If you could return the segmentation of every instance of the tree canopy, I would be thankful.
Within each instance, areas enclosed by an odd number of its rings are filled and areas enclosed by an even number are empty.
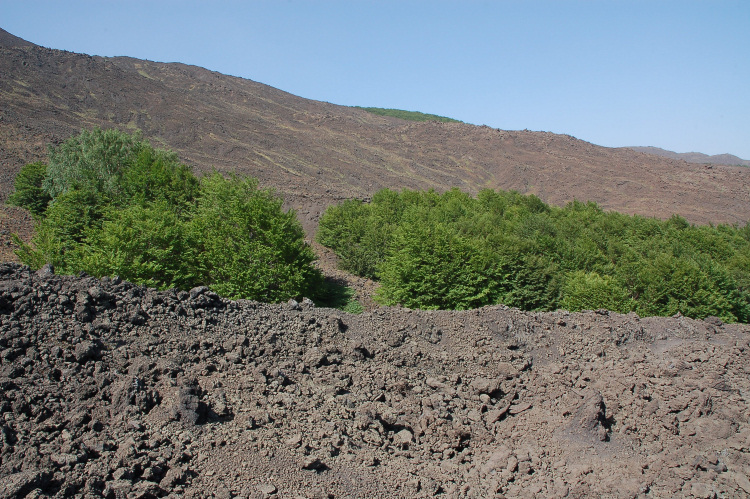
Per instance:
[[[321,218],[317,240],[337,252],[343,269],[381,281],[378,298],[384,304],[420,308],[465,309],[500,303],[526,310],[579,310],[604,308],[619,312],[634,311],[642,315],[672,315],[677,313],[696,318],[716,316],[726,321],[750,321],[750,226],[695,226],[678,216],[664,220],[606,212],[593,203],[573,202],[562,208],[547,205],[533,195],[483,190],[475,198],[455,189],[441,194],[431,191],[379,191],[368,204],[354,199],[328,209]]]
[[[322,280],[321,274],[313,265],[315,257],[293,212],[282,210],[282,200],[271,190],[259,188],[257,180],[233,176],[226,178],[217,173],[199,179],[171,152],[158,150],[139,137],[115,130],[93,129],[72,137],[57,147],[50,148],[48,166],[41,163],[24,166],[16,181],[16,192],[10,199],[38,215],[36,233],[30,244],[21,244],[18,253],[23,262],[35,268],[51,262],[58,272],[71,274],[83,271],[95,276],[116,275],[133,282],[159,288],[176,287],[186,289],[205,284],[225,297],[277,302],[296,297],[314,296]]]

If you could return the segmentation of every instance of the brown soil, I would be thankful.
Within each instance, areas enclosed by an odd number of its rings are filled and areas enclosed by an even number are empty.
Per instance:
[[[746,360],[750,349],[750,327],[683,318],[648,318],[604,312],[532,314],[500,306],[463,312],[382,309],[355,316],[328,309],[314,309],[310,303],[278,305],[222,300],[204,288],[160,293],[116,280],[56,276],[45,270],[35,274],[14,265],[3,265],[0,276],[0,497],[96,497],[429,497],[743,497],[750,494],[750,369]]]

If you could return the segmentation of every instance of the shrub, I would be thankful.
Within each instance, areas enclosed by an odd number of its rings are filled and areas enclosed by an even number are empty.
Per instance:
[[[71,189],[90,190],[115,200],[121,193],[122,187],[121,177],[125,169],[131,166],[143,149],[151,147],[137,136],[132,136],[114,129],[104,130],[96,128],[90,131],[84,130],[78,135],[70,138],[58,146],[49,148],[49,163],[43,187],[53,198]]]
[[[665,221],[604,211],[594,203],[573,202],[562,208],[547,206],[538,197],[509,192],[481,191],[475,199],[454,189],[446,193],[385,190],[376,194],[371,203],[352,201],[328,209],[321,219],[318,240],[338,253],[344,267],[362,275],[381,279],[378,297],[383,303],[418,308],[470,308],[498,302],[528,310],[551,310],[561,306],[573,310],[607,308],[621,312],[635,311],[643,315],[672,315],[678,312],[698,319],[712,314],[728,321],[750,321],[750,228],[721,225],[696,227],[677,215]]]
[[[135,204],[121,209],[111,210],[102,224],[100,230],[93,230],[79,252],[77,266],[91,275],[117,275],[131,282],[158,288],[176,288],[189,289],[202,283],[195,270],[196,246],[185,226],[186,222],[178,217],[173,209],[166,202],[156,202],[148,205]]]
[[[626,312],[632,310],[632,305],[630,296],[626,289],[610,276],[601,276],[595,272],[575,271],[569,275],[563,287],[560,302],[561,307],[570,310],[598,309],[603,308],[618,312]]]
[[[201,179],[201,195],[190,225],[191,234],[199,248],[196,254],[196,267],[201,280],[221,295],[233,298],[250,298],[262,301],[276,302],[303,295],[312,296],[322,281],[321,273],[312,265],[315,255],[305,242],[303,230],[293,211],[283,212],[282,200],[274,195],[272,191],[259,189],[256,179],[225,178],[217,173]]]
[[[17,206],[28,209],[32,214],[38,217],[42,217],[52,197],[42,188],[42,184],[46,176],[47,166],[44,162],[36,162],[25,165],[16,176],[14,185],[15,189],[13,193],[9,196],[8,203]]]
[[[72,138],[50,151],[50,164],[40,184],[37,174],[34,181],[49,193],[51,200],[37,224],[37,230],[31,245],[20,243],[18,254],[22,261],[36,268],[49,261],[62,273],[86,272],[99,277],[116,274],[135,283],[161,288],[207,285],[223,296],[268,301],[283,301],[292,297],[315,296],[322,275],[312,264],[315,257],[305,240],[302,229],[293,212],[283,212],[281,200],[270,191],[259,189],[255,179],[225,178],[216,173],[199,181],[171,152],[156,150],[146,142],[118,131],[96,129]]]
[[[404,120],[421,122],[432,121],[454,123],[462,123],[461,121],[446,117],[413,111],[408,111],[396,109],[392,109],[372,107],[357,107],[359,108],[376,115],[396,117]]]
[[[351,314],[361,314],[364,310],[362,305],[356,298],[356,294],[355,290],[345,284],[338,282],[334,279],[328,278],[324,280],[316,294],[316,305],[324,307],[335,308]]]

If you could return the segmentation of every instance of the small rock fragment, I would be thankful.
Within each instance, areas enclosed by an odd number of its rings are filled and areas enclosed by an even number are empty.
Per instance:
[[[270,483],[265,483],[261,484],[256,487],[258,491],[265,495],[269,496],[277,493],[278,490],[276,486]]]
[[[491,396],[500,394],[501,389],[501,384],[500,380],[496,379],[491,379],[483,377],[478,377],[471,382],[471,386],[474,391],[475,395],[486,394]]]
[[[413,440],[413,436],[412,432],[407,429],[403,429],[394,435],[393,442],[394,440],[394,444],[401,445],[407,445],[411,444]]]
[[[315,471],[319,473],[324,471],[328,469],[328,466],[319,458],[314,456],[310,456],[304,460],[302,464],[302,469]]]

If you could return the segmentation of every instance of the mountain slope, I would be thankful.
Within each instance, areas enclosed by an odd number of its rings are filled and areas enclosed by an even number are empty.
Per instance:
[[[0,47],[31,47],[36,45],[9,33],[1,28],[0,31]]]
[[[47,142],[57,143],[85,127],[97,126],[139,130],[156,145],[171,148],[198,170],[237,171],[258,177],[264,185],[276,187],[299,212],[308,229],[313,227],[318,214],[328,204],[350,197],[366,198],[381,188],[459,188],[473,193],[482,188],[512,189],[537,195],[548,203],[563,204],[574,199],[595,201],[607,209],[666,218],[676,212],[694,222],[744,222],[750,219],[750,169],[727,167],[713,169],[624,149],[603,148],[568,136],[543,132],[507,131],[459,123],[417,123],[379,116],[357,109],[304,99],[256,82],[181,64],[168,64],[125,58],[101,58],[33,46],[21,47],[4,45],[0,49],[0,101],[4,110],[0,126],[0,199],[4,199],[20,165],[45,156]]]

